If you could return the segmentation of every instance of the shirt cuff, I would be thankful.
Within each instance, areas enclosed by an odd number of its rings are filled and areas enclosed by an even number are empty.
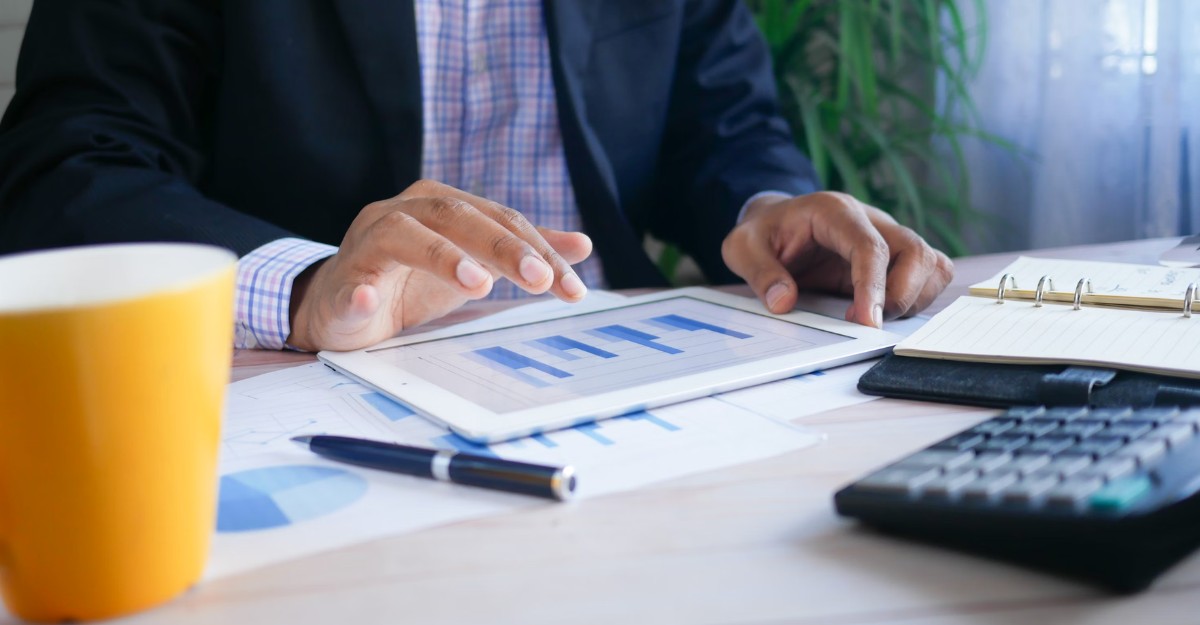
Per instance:
[[[741,224],[744,218],[746,212],[750,205],[761,198],[768,197],[776,197],[779,199],[788,199],[794,197],[794,195],[783,191],[771,190],[756,193],[746,200],[738,214],[736,224]]]
[[[242,257],[237,264],[235,315],[235,347],[242,349],[283,349],[290,334],[290,301],[292,285],[296,277],[314,263],[337,253],[337,247],[296,238],[282,238],[263,245]]]

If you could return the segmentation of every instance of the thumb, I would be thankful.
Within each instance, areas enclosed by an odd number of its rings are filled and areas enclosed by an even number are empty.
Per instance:
[[[339,298],[341,306],[337,316],[340,321],[350,324],[359,324],[373,317],[379,309],[380,303],[379,291],[372,285],[368,284],[359,284],[350,288],[348,296]]]

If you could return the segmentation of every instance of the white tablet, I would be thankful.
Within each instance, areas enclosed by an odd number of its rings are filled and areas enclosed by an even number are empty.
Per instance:
[[[355,352],[320,352],[319,358],[338,370],[373,387],[472,441],[488,443],[526,436],[753,385],[882,355],[901,338],[880,330],[806,312],[772,315],[756,300],[702,288],[688,288],[623,299],[580,313],[568,311],[507,327],[468,333],[454,327],[398,338]]]

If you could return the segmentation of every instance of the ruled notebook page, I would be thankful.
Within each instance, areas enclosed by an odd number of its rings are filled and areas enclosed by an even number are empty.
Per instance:
[[[970,286],[970,294],[983,297],[994,297],[1001,277],[1006,274],[1012,277],[1017,285],[1006,289],[1006,298],[1032,299],[1041,276],[1048,276],[1053,282],[1053,290],[1045,292],[1045,300],[1072,302],[1079,279],[1090,279],[1092,292],[1083,291],[1082,303],[1154,307],[1180,309],[1189,283],[1200,283],[1200,268],[1171,268],[1149,265],[1040,258],[1022,256],[989,279]]]
[[[1018,362],[1096,365],[1200,378],[1200,314],[1187,319],[1178,311],[1133,310],[1107,307],[1085,307],[1075,310],[1068,304],[1047,304],[1037,308],[1030,302],[1014,300],[999,304],[995,299],[966,296],[959,299],[894,348],[897,355],[995,362]]]

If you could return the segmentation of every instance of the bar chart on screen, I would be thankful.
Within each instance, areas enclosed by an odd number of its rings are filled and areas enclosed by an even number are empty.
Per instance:
[[[369,352],[429,381],[454,392],[490,410],[501,413],[612,391],[850,340],[844,336],[793,324],[784,324],[766,316],[681,298],[606,311],[600,316],[585,315],[435,341],[379,349]]]
[[[607,366],[615,372],[625,370],[631,360],[638,359],[648,367],[665,356],[675,356],[690,351],[696,356],[727,349],[725,336],[739,340],[754,339],[753,335],[675,315],[666,315],[642,320],[637,323],[606,325],[582,331],[585,336],[578,339],[560,335],[542,337],[509,347],[495,346],[473,350],[464,356],[529,386],[541,388],[586,372],[592,374],[591,379],[597,380],[596,366]],[[711,331],[707,337],[703,334],[676,336],[679,332]],[[543,362],[546,355],[563,365],[557,366]],[[541,361],[537,352],[543,352]]]

